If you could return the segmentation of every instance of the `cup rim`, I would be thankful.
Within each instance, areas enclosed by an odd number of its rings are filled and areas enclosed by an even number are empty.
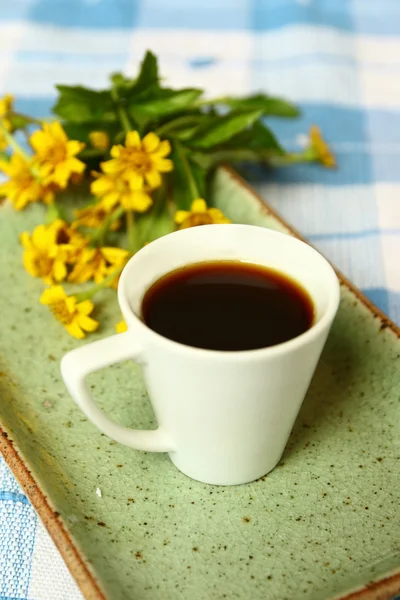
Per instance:
[[[201,229],[210,227],[217,228],[254,228],[264,230],[267,235],[287,238],[301,246],[305,246],[323,260],[324,264],[331,278],[331,289],[326,310],[322,317],[307,330],[301,334],[284,342],[263,348],[244,350],[220,350],[201,348],[184,344],[170,339],[149,328],[132,309],[127,296],[125,282],[138,256],[143,254],[149,246],[145,246],[132,257],[125,266],[121,274],[118,286],[118,301],[125,320],[133,319],[137,328],[142,331],[167,349],[172,349],[176,352],[180,352],[204,358],[208,357],[218,360],[230,360],[234,358],[239,360],[256,359],[263,359],[269,356],[277,356],[300,347],[316,338],[320,332],[330,325],[336,314],[340,300],[340,283],[332,266],[326,258],[310,245],[299,239],[281,232],[259,226],[238,224],[202,225]],[[153,241],[150,245],[166,243],[163,241],[172,236],[189,235],[188,232],[198,228],[175,231]]]

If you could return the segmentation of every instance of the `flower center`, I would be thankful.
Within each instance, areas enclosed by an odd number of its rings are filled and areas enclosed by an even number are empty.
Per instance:
[[[28,188],[34,184],[35,180],[32,174],[29,170],[30,169],[23,169],[14,178],[17,183],[18,181],[18,186],[22,189],[24,189]]]
[[[211,217],[206,213],[199,213],[197,214],[193,214],[188,217],[188,219],[190,223],[190,227],[196,227],[196,226],[212,224],[213,222]]]
[[[130,188],[128,182],[121,178],[118,178],[115,183],[115,185],[116,189],[119,194],[130,193]]]
[[[138,173],[143,174],[151,170],[151,161],[146,153],[140,151],[134,150],[130,150],[128,158],[127,156],[129,162],[129,166],[133,167]]]
[[[57,164],[64,161],[66,158],[66,149],[65,144],[59,143],[55,143],[48,148],[46,153],[47,155],[45,159],[54,164]]]
[[[60,302],[53,304],[49,307],[55,316],[63,325],[67,325],[71,323],[73,319],[73,314],[69,312],[65,303],[63,302]]]
[[[53,260],[47,256],[46,255],[42,255],[42,256],[37,257],[36,263],[40,276],[46,276],[51,274],[53,265]]]
[[[59,245],[64,244],[68,244],[70,240],[70,237],[68,233],[65,228],[61,228],[57,233],[56,243]]]

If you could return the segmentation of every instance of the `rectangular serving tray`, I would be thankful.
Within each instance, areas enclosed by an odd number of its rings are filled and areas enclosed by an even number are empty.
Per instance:
[[[63,354],[77,345],[38,301],[43,284],[27,276],[22,267],[18,234],[42,221],[42,207],[34,206],[28,211],[16,214],[7,203],[0,208],[1,282],[0,448],[54,540],[87,600],[200,600],[232,598],[247,600],[321,600],[337,598],[386,600],[400,593],[400,533],[399,428],[400,418],[399,329],[342,277],[342,305],[281,463],[272,473],[249,485],[230,487],[214,487],[195,482],[177,471],[166,455],[141,453],[114,443],[91,425],[69,397],[60,378],[59,362]],[[99,405],[117,421],[133,427],[155,427],[154,418],[138,366],[125,362],[90,376],[90,383]],[[235,222],[258,225],[296,235],[234,172],[222,168],[215,176],[212,201]],[[112,334],[120,316],[114,293],[105,291],[99,308],[104,326],[92,339]]]

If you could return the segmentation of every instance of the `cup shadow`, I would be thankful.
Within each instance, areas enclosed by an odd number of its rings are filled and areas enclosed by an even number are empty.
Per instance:
[[[357,418],[364,402],[364,393],[362,389],[362,383],[363,363],[360,359],[360,339],[356,340],[349,335],[345,333],[339,322],[333,329],[323,352],[282,457],[283,461],[312,444],[322,442],[332,436],[338,436],[343,430],[349,431],[350,426]]]

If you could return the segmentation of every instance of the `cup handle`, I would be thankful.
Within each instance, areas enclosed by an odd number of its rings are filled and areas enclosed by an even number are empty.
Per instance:
[[[63,357],[61,363],[61,373],[69,393],[87,417],[98,429],[111,438],[120,443],[138,450],[161,452],[168,452],[173,450],[173,445],[167,433],[161,428],[154,430],[137,430],[128,428],[118,424],[106,416],[95,403],[87,388],[85,377],[92,372],[121,361],[131,359],[140,364],[142,352],[141,348],[128,331],[103,339],[73,350]]]

